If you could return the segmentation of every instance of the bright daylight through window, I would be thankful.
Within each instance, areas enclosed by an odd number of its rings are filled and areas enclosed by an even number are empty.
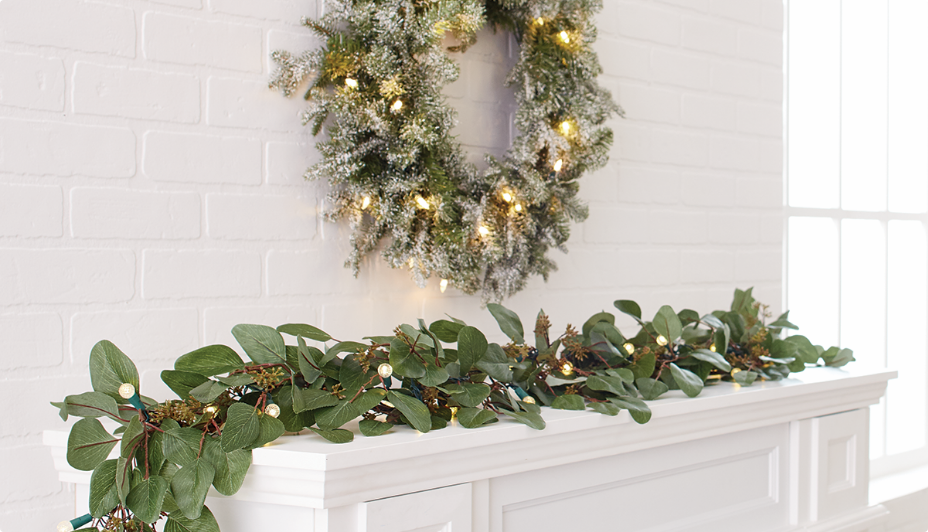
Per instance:
[[[926,397],[926,324],[928,313],[926,224],[928,220],[928,31],[928,2],[921,0],[794,0],[788,2],[786,169],[787,173],[787,302],[792,321],[803,325],[802,333],[825,345],[837,344],[853,348],[860,367],[870,368],[888,367],[899,370],[899,378],[890,382],[886,398],[871,409],[871,455],[875,475],[928,461]]]

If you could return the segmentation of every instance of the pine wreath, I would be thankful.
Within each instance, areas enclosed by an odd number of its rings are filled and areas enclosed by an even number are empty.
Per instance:
[[[327,12],[319,21],[306,19],[302,22],[326,41],[324,47],[295,56],[280,50],[272,55],[279,66],[270,85],[289,96],[311,77],[303,119],[317,136],[324,126],[329,138],[316,144],[323,158],[304,175],[311,179],[327,179],[332,188],[327,220],[350,220],[352,252],[345,263],[357,273],[362,259],[384,240],[383,258],[394,268],[409,268],[420,287],[434,274],[469,295],[481,290],[485,300],[500,300],[521,291],[530,275],[547,276],[557,266],[546,254],[552,246],[566,252],[570,221],[584,221],[589,211],[576,196],[583,173],[605,165],[613,131],[603,126],[607,118],[622,111],[595,79],[602,71],[591,45],[597,35],[592,15],[601,8],[601,0],[336,0],[325,3]],[[440,90],[459,76],[459,68],[447,52],[463,52],[476,41],[476,33],[486,22],[513,33],[520,46],[519,58],[506,83],[515,88],[517,137],[504,158],[487,157],[488,169],[481,172],[465,161],[461,147],[451,134],[456,112],[448,106]],[[458,45],[443,49],[446,33],[457,37]]]

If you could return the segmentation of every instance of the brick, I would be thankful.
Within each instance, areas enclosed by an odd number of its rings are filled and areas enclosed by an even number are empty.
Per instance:
[[[651,161],[686,166],[704,166],[707,162],[707,141],[705,133],[668,129],[666,130],[656,130],[652,131]]]
[[[759,281],[780,281],[783,267],[781,250],[770,250],[768,251],[741,251],[736,254],[735,280],[742,283],[747,282],[755,283]],[[775,301],[775,299],[767,299],[767,301]]]
[[[784,239],[784,218],[781,212],[775,215],[762,216],[761,221],[761,242],[767,244],[781,244]]]
[[[70,352],[72,360],[79,361],[85,360],[96,343],[104,339],[112,342],[137,363],[152,360],[174,359],[199,347],[199,320],[197,308],[173,308],[171,309],[154,309],[89,312],[80,312],[74,315],[71,320]]]
[[[680,281],[684,283],[731,282],[734,277],[734,254],[730,252],[711,250],[688,250],[680,252]]]
[[[8,355],[4,358],[4,369],[31,368],[47,368],[61,365],[64,359],[62,346],[63,328],[60,316],[55,313],[25,313],[21,314],[0,314],[0,335],[4,340],[4,349]]]
[[[458,113],[458,125],[452,130],[451,134],[457,136],[459,142],[465,146],[482,148],[477,152],[478,158],[482,158],[481,150],[486,149],[496,149],[499,154],[505,151],[511,144],[511,132],[512,114],[507,106],[503,104],[494,105],[467,101],[456,103],[455,108]]]
[[[759,96],[763,99],[772,101],[781,106],[783,99],[783,73],[781,68],[766,67],[761,69],[761,87]]]
[[[759,144],[756,140],[742,137],[714,135],[709,142],[710,160],[709,165],[715,168],[738,170],[758,170],[760,161],[760,149]]]
[[[755,64],[718,61],[712,63],[711,72],[711,87],[714,92],[757,98],[761,93],[761,71]]]
[[[700,12],[707,12],[708,10],[709,0],[658,0],[662,3],[682,7],[688,10],[692,10]]]
[[[308,251],[292,251],[272,250],[267,255],[267,294],[273,296],[336,294],[342,296],[360,294],[364,289],[363,283],[354,277],[351,270],[340,266],[340,260],[347,256],[348,251],[345,246],[328,241],[325,249],[316,249]],[[320,257],[329,257],[329,260],[319,260]]]
[[[2,249],[0,255],[0,300],[7,304],[67,303],[120,302],[130,300],[134,294],[135,256],[131,251],[108,250],[56,249],[44,250],[22,249]]]
[[[737,114],[737,101],[732,98],[688,94],[684,94],[682,106],[682,121],[683,125],[702,128],[732,131],[736,130]]]
[[[768,208],[781,208],[783,204],[783,181],[781,176],[777,175],[767,178],[751,178],[745,177],[739,178],[736,187],[736,204],[749,207]]]
[[[617,39],[603,37],[594,42],[592,47],[597,53],[605,75],[610,76],[617,76],[642,80],[650,80],[652,76],[651,71],[651,47],[645,45],[635,44]]]
[[[12,42],[129,57],[135,57],[135,45],[136,29],[133,10],[112,5],[74,0],[6,0],[0,4],[0,36],[4,41]]]
[[[144,14],[142,39],[144,56],[149,60],[192,65],[205,65],[211,68],[219,68],[249,72],[258,72],[262,71],[263,35],[261,28],[217,21],[212,21],[153,12],[149,12]]]
[[[60,492],[50,496],[38,497],[29,501],[5,504],[0,504],[0,524],[7,530],[29,530],[32,526],[44,530],[55,530],[56,524],[61,521],[61,516],[74,512],[75,504],[75,494],[66,490],[61,490]],[[38,465],[54,472],[53,463],[46,458],[43,465]],[[20,471],[20,475],[29,473]],[[38,442],[34,446],[39,447]],[[48,452],[46,447],[46,456]]]
[[[131,130],[124,128],[88,126],[42,121],[31,121],[7,119],[0,119],[0,171],[17,174],[57,175],[61,176],[84,175],[96,177],[130,177],[135,174],[136,139]]]
[[[263,129],[279,131],[299,131],[302,127],[299,117],[305,102],[300,98],[286,99],[280,94],[268,89],[266,81],[211,77],[208,81],[208,124],[218,126]]]
[[[143,172],[153,180],[185,183],[257,185],[261,183],[261,144],[259,140],[242,137],[232,137],[153,131],[148,131],[144,137]]]
[[[271,184],[292,185],[306,185],[304,175],[307,170],[322,159],[321,155],[315,147],[307,143],[287,142],[268,142],[266,149],[266,166],[267,182]]]
[[[745,133],[761,135],[780,138],[783,136],[783,111],[781,105],[776,105],[764,103],[738,102],[738,130]]]
[[[613,19],[617,34],[638,40],[655,42],[670,45],[676,45],[680,42],[681,24],[680,17],[670,9],[652,7],[638,3],[627,3],[622,6],[620,15]]]
[[[187,8],[194,9],[202,9],[203,5],[203,0],[148,0],[151,2],[161,4]]]
[[[710,11],[723,17],[753,24],[758,24],[760,21],[762,0],[710,0]]]
[[[209,236],[213,238],[236,240],[301,240],[313,238],[316,231],[316,205],[314,199],[289,196],[271,196],[208,194],[206,200],[207,223]]]
[[[680,123],[681,107],[680,95],[678,91],[662,89],[646,85],[630,84],[619,84],[619,90],[616,97],[626,112],[626,117],[630,120],[642,120],[673,124]]]
[[[142,279],[142,296],[147,299],[176,299],[222,297],[255,297],[261,294],[261,258],[257,253],[245,251],[209,250],[156,250],[150,249],[143,252]]]
[[[319,48],[326,43],[313,33],[305,30],[297,32],[274,29],[267,32],[267,47],[268,55],[273,52],[279,50],[287,51],[296,55],[308,50],[313,50]],[[271,61],[269,71],[273,70],[274,65]]]
[[[625,160],[645,162],[649,161],[651,156],[652,134],[651,128],[644,125],[627,121],[621,121],[612,126],[615,138],[613,156]]]
[[[108,66],[80,62],[75,65],[73,96],[73,104],[75,113],[191,123],[199,122],[200,110],[200,86],[198,78],[194,76]]]
[[[761,140],[760,144],[761,160],[759,169],[764,172],[776,174],[782,177],[783,167],[783,142],[781,138],[776,140]]]
[[[738,43],[737,47],[739,56],[745,59],[766,63],[777,66],[783,65],[783,40],[782,31],[778,32],[748,28],[741,28],[738,33]]]
[[[697,89],[704,89],[709,87],[709,62],[705,58],[693,53],[682,53],[660,49],[653,49],[651,59],[654,81],[667,84]]]
[[[742,214],[718,212],[708,214],[708,222],[709,242],[716,244],[751,244],[760,241],[760,217],[754,214]]]
[[[634,279],[635,286],[656,286],[672,284],[678,281],[680,274],[681,264],[678,251],[642,249],[635,252],[626,249],[627,254],[630,258],[617,265],[615,275],[629,279]],[[636,331],[637,327],[632,327],[629,331]],[[659,304],[667,304],[665,300]],[[625,293],[620,298],[626,298]]]
[[[60,58],[50,58],[32,54],[0,53],[0,105],[41,110],[60,111],[64,109],[64,64]]]
[[[783,0],[762,0],[761,24],[766,27],[777,32],[782,32],[785,24],[784,19],[784,4]]]
[[[4,459],[0,461],[0,478],[13,479],[17,480],[0,483],[0,500],[8,503],[25,501],[33,497],[52,495],[62,490],[61,484],[53,467],[34,467],[22,468],[24,464],[40,464],[50,461],[48,449],[40,445],[31,445],[11,448],[3,450]],[[55,410],[42,401],[48,409]],[[24,474],[24,468],[29,474]]]
[[[650,166],[621,165],[619,173],[618,182],[618,197],[621,202],[633,204],[651,203],[674,204],[679,202],[682,188],[681,177],[677,171]]]
[[[42,374],[39,378],[19,379],[5,378],[0,390],[0,398],[7,409],[4,413],[4,429],[0,434],[0,439],[7,448],[1,452],[6,453],[11,445],[20,445],[24,443],[35,442],[37,447],[42,447],[40,443],[42,432],[47,429],[55,429],[65,431],[69,429],[62,421],[56,408],[49,405],[49,401],[61,401],[68,395],[77,394],[92,390],[87,365],[87,357],[79,362],[80,370],[68,375],[57,375],[52,372]],[[12,463],[5,457],[0,462],[0,468],[6,463]],[[51,470],[47,447],[43,459],[48,461]],[[10,478],[4,470],[0,469],[3,478]]]
[[[321,328],[318,311],[310,306],[302,305],[281,305],[254,307],[250,306],[236,307],[223,307],[207,308],[204,313],[205,344],[212,344],[219,343],[235,348],[245,360],[247,358],[231,333],[231,329],[238,324],[256,324],[274,327],[289,323],[300,323],[309,324]],[[350,338],[354,339],[367,334],[355,329]],[[285,342],[292,345],[296,344],[296,338],[284,335]]]
[[[73,236],[81,238],[168,239],[196,238],[200,236],[200,202],[198,194],[181,192],[169,193],[139,191],[111,188],[87,188],[71,189],[71,230]]]
[[[605,204],[601,206],[593,204],[590,210],[590,215],[584,226],[584,241],[590,243],[642,243],[665,244],[691,244],[705,242],[704,232],[706,227],[705,213],[625,208]]]
[[[682,195],[684,204],[696,206],[721,207],[730,207],[735,204],[735,195],[736,181],[734,177],[721,176],[710,174],[693,174],[684,176]]]
[[[62,224],[63,210],[62,193],[60,187],[52,186],[23,186],[0,184],[0,235],[7,236],[36,237],[56,237],[63,235]]]
[[[316,0],[264,0],[259,3],[248,0],[209,0],[209,6],[211,11],[243,16],[256,19],[271,20],[277,20],[295,24],[299,24],[303,16],[313,19],[317,18],[319,11]]]
[[[682,23],[682,43],[683,47],[691,50],[729,56],[735,53],[738,43],[738,26],[729,22],[716,19],[697,17],[685,17]]]
[[[584,177],[581,183],[581,188],[578,194],[583,201],[616,201],[618,192],[619,169],[617,164],[612,164],[589,174]]]

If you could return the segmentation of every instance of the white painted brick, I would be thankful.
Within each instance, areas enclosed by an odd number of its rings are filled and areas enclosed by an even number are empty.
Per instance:
[[[54,468],[48,467],[30,467],[28,475],[20,475],[22,464],[40,464],[44,461],[49,461],[48,449],[41,446],[23,446],[3,450],[3,460],[0,460],[0,477],[15,481],[0,482],[0,500],[7,502],[21,502],[40,495],[53,495],[62,489]],[[44,401],[36,401],[43,403],[46,408],[53,409]]]
[[[466,146],[477,147],[484,149],[494,149],[498,152],[504,152],[510,145],[510,125],[512,121],[512,116],[507,106],[464,101],[466,102],[459,102],[454,106],[459,114],[459,124],[453,128],[451,134],[457,136],[459,142]],[[482,150],[477,150],[478,160],[482,158]]]
[[[610,164],[603,168],[591,173],[583,177],[578,195],[582,200],[587,202],[594,201],[615,201],[617,198],[618,190],[619,172],[618,165],[614,164]]]
[[[617,76],[647,81],[651,79],[651,47],[607,37],[602,37],[593,43],[592,47],[597,53],[605,74],[609,76]]]
[[[11,503],[3,506],[11,510],[0,513],[0,524],[7,530],[28,530],[32,527],[36,527],[42,530],[55,530],[56,523],[61,521],[61,516],[74,511],[74,493],[62,490],[56,494],[37,498],[24,502]],[[53,463],[46,460],[46,467],[53,471]],[[47,454],[47,448],[36,443],[35,448],[44,448]],[[60,485],[56,475],[56,481]]]
[[[135,172],[136,139],[131,130],[123,128],[88,126],[42,121],[31,121],[8,119],[0,119],[0,171],[18,174],[48,174],[61,176],[84,175],[98,177],[131,177]]]
[[[681,24],[680,17],[672,10],[664,8],[657,8],[639,3],[626,3],[622,6],[621,13],[615,22],[617,33],[623,36],[638,40],[655,42],[668,45],[676,45],[680,42]]]
[[[778,32],[782,32],[784,25],[784,0],[762,0],[762,7],[761,24],[768,28]]]
[[[710,11],[723,17],[753,24],[758,24],[760,21],[762,0],[710,0]]]
[[[779,66],[783,61],[783,39],[782,32],[778,32],[749,28],[741,28],[738,33],[738,52],[739,56],[745,59],[766,63]]]
[[[703,17],[685,17],[682,23],[682,47],[692,50],[730,56],[736,53],[738,42],[738,26],[727,21]]]
[[[676,283],[679,278],[681,266],[679,251],[656,250],[644,249],[636,253],[627,253],[633,257],[618,264],[615,273],[617,277],[631,280],[637,286],[655,286]],[[614,299],[627,298],[623,295]]]
[[[340,262],[348,256],[349,250],[345,244],[327,241],[324,249],[314,249],[307,251],[289,251],[273,250],[268,253],[267,262],[267,293],[271,296],[338,294],[342,296],[357,295],[363,292],[365,284],[353,276],[351,269],[342,267]],[[319,260],[321,256],[328,257],[332,260]],[[362,275],[360,279],[366,279],[367,275]]]
[[[689,10],[694,10],[700,12],[708,12],[709,0],[657,0],[662,3],[682,7]],[[612,2],[603,2],[607,4]]]
[[[51,111],[61,111],[64,107],[64,79],[65,71],[63,61],[58,58],[49,58],[33,54],[0,53],[0,105]]]
[[[759,141],[739,136],[731,136],[713,135],[709,141],[710,165],[715,168],[738,170],[758,170],[760,163],[760,150]]]
[[[135,266],[135,256],[131,251],[76,249],[54,249],[44,250],[22,249],[1,249],[0,254],[0,301],[5,304],[66,303],[120,302],[130,300],[134,294]]]
[[[203,0],[148,0],[151,2],[161,4],[187,8],[194,9],[202,9],[203,5]]]
[[[741,251],[736,254],[735,280],[739,282],[778,281],[782,278],[782,252],[778,249],[768,251]],[[767,298],[767,301],[773,302],[776,300]],[[765,297],[761,293],[759,297]]]
[[[104,339],[111,341],[136,363],[161,359],[174,359],[199,347],[199,321],[197,308],[172,308],[168,309],[127,310],[92,312],[80,312],[74,315],[71,320],[70,356],[72,360],[79,364],[86,360],[95,344]]]
[[[130,57],[135,57],[135,24],[133,10],[112,5],[74,0],[5,0],[0,5],[0,38],[5,41],[40,46],[46,46]]]
[[[267,46],[268,58],[272,52],[279,50],[287,51],[292,54],[297,55],[307,50],[314,50],[326,44],[313,33],[307,29],[298,32],[275,29],[267,32]],[[277,66],[273,62],[269,60],[270,72]]]
[[[272,184],[293,185],[306,185],[304,175],[307,169],[321,160],[321,155],[315,147],[307,143],[285,142],[268,142],[266,150],[266,164],[267,182]]]
[[[223,137],[210,135],[149,131],[144,137],[143,172],[149,177],[157,181],[179,182],[185,183],[257,185],[261,183],[261,144],[259,140],[242,137]]]
[[[783,136],[783,111],[781,106],[767,103],[763,103],[745,102],[743,101],[738,103],[738,130],[742,132],[780,138]]]
[[[652,131],[651,161],[686,166],[704,166],[707,162],[707,142],[706,135],[701,132],[689,132],[694,130],[681,131],[677,130],[661,130]]]
[[[684,204],[696,206],[715,207],[729,207],[735,204],[735,195],[736,181],[734,177],[721,176],[702,173],[684,175],[682,196]]]
[[[301,98],[292,98],[288,100],[280,94],[269,89],[266,81],[244,80],[240,79],[211,77],[208,81],[208,121],[210,125],[274,130],[281,131],[299,131],[302,127],[299,115],[305,103]]]
[[[619,84],[619,89],[615,97],[625,111],[627,120],[642,120],[674,124],[678,124],[680,120],[681,106],[679,91],[662,89],[647,85],[629,84]]]
[[[263,36],[261,28],[254,26],[249,26],[177,16],[155,12],[146,12],[143,21],[143,52],[148,60],[195,65],[205,65],[210,67],[252,72],[262,71]]]
[[[781,176],[774,176],[766,178],[749,178],[747,177],[739,178],[736,187],[736,204],[749,207],[768,208],[782,208],[783,202],[783,184]]]
[[[682,108],[682,123],[687,126],[732,131],[736,130],[737,115],[737,100],[727,97],[718,97],[695,94],[684,94]]]
[[[590,243],[640,243],[663,244],[693,244],[705,242],[706,218],[702,212],[690,212],[655,210],[640,210],[629,208],[621,208],[605,204],[591,204],[589,217],[584,226],[584,241]]]
[[[680,281],[686,283],[725,282],[731,282],[734,277],[734,254],[730,252],[707,250],[686,250],[680,252]]]
[[[653,49],[651,59],[651,64],[653,71],[653,79],[658,82],[690,88],[699,89],[706,89],[709,85],[709,61],[701,55],[692,53],[682,53],[661,49]]]
[[[198,122],[200,114],[200,81],[194,76],[109,66],[80,62],[75,65],[73,96],[74,112],[85,114],[126,117],[189,123]]]
[[[755,214],[739,214],[720,212],[715,212],[708,215],[708,224],[709,242],[715,244],[751,244],[760,241],[760,217]]]
[[[200,236],[200,202],[198,193],[177,192],[171,193],[136,191],[114,188],[87,188],[71,189],[71,227],[72,235],[79,238],[170,239],[196,238]]]
[[[44,368],[58,366],[63,362],[63,330],[61,318],[57,313],[25,313],[21,314],[0,314],[0,338],[2,338],[3,351],[8,354],[4,357],[4,369],[29,368]]]
[[[757,98],[760,94],[761,78],[760,68],[754,64],[723,61],[717,61],[712,64],[711,71],[711,86],[714,92]]]
[[[761,82],[760,97],[773,102],[777,105],[781,105],[783,100],[783,74],[782,69],[778,68],[766,67],[761,69]]]
[[[244,16],[255,19],[278,20],[295,24],[299,24],[302,18],[306,17],[314,19],[318,17],[319,12],[316,0],[264,0],[257,2],[250,0],[209,0],[210,11]]]
[[[38,237],[45,236],[54,237],[63,235],[62,224],[62,193],[60,187],[54,186],[23,186],[0,184],[0,235],[10,236]]]
[[[618,198],[622,203],[640,204],[644,203],[675,204],[679,202],[682,188],[681,177],[677,171],[648,166],[622,165],[619,170],[618,185]]]
[[[304,305],[225,307],[207,308],[204,312],[204,344],[223,344],[234,348],[246,359],[243,351],[231,334],[231,329],[237,324],[256,324],[274,327],[289,323],[306,323],[321,328],[318,310],[311,305]],[[295,345],[296,339],[285,335],[285,340],[288,344]],[[353,339],[368,334],[355,332]]]
[[[779,214],[762,216],[761,221],[761,242],[767,244],[781,244],[784,239],[784,218],[781,212]]]
[[[289,196],[269,196],[208,194],[206,199],[207,224],[209,237],[236,240],[301,240],[313,238],[316,231],[316,204],[314,199]]]
[[[761,140],[760,145],[761,159],[760,170],[767,173],[777,174],[782,181],[783,165],[783,143],[782,138],[775,140]]]
[[[87,360],[85,357],[79,370],[68,376],[58,375],[50,371],[38,378],[22,379],[5,379],[0,389],[0,400],[8,407],[3,419],[4,429],[0,435],[7,449],[2,450],[3,454],[9,451],[9,446],[24,442],[35,441],[37,447],[41,448],[41,433],[47,429],[68,430],[68,426],[61,420],[57,409],[49,405],[49,401],[62,401],[67,395],[78,394],[92,389],[87,368]],[[44,460],[48,460],[48,468],[53,471],[48,454],[48,448],[44,448]],[[60,489],[61,485],[55,474],[55,490]],[[11,478],[7,470],[0,470],[4,478]],[[12,463],[5,458],[0,461],[0,468],[5,463]],[[41,461],[37,459],[29,464],[33,466]],[[74,505],[74,498],[72,493],[70,502]],[[36,438],[24,438],[29,436],[39,436]],[[23,476],[14,474],[12,478]],[[57,521],[63,520],[59,515]],[[6,523],[2,523],[7,531]]]
[[[150,249],[143,252],[142,279],[142,296],[147,299],[179,299],[225,297],[255,297],[261,294],[261,256],[251,251]]]
[[[624,160],[628,160],[645,162],[650,160],[651,153],[652,135],[651,128],[631,121],[622,121],[613,125],[613,131],[615,138],[614,147],[612,156]]]

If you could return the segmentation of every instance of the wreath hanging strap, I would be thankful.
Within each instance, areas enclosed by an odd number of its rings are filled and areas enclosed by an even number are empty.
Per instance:
[[[613,133],[602,124],[614,113],[623,113],[595,79],[602,71],[591,45],[597,36],[592,16],[602,5],[597,0],[337,0],[326,3],[327,13],[319,20],[304,19],[304,24],[325,40],[324,47],[295,56],[283,51],[272,55],[279,67],[270,85],[290,96],[308,79],[313,78],[304,98],[310,103],[302,118],[316,136],[325,127],[328,138],[316,144],[323,160],[305,173],[308,179],[326,178],[332,187],[326,217],[331,221],[346,219],[350,222],[352,251],[346,263],[357,273],[362,259],[384,240],[383,258],[394,268],[409,268],[420,287],[434,274],[467,294],[482,291],[485,300],[501,300],[521,290],[531,274],[546,277],[557,266],[546,254],[553,247],[566,251],[570,222],[585,220],[588,208],[576,197],[582,173],[605,165]],[[481,172],[466,162],[460,145],[451,133],[456,117],[441,92],[442,87],[457,79],[460,69],[443,47],[448,33],[459,41],[449,52],[463,52],[476,41],[476,33],[486,22],[513,33],[520,46],[519,60],[507,79],[519,106],[514,122],[520,134],[502,160],[487,155],[488,169]]]

